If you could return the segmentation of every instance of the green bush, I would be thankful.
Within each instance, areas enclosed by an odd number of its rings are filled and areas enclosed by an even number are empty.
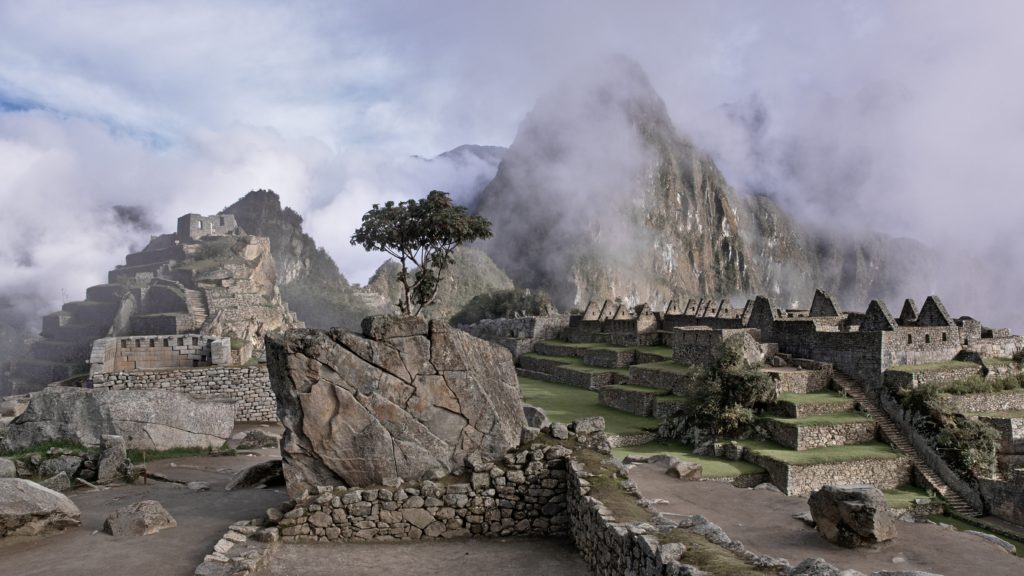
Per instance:
[[[986,477],[995,472],[997,460],[996,454],[999,443],[999,432],[991,426],[976,420],[962,419],[952,425],[943,427],[935,437],[936,445],[944,460],[960,474],[969,477]]]
[[[1024,348],[1015,353],[1012,357],[1013,361],[1021,365],[1024,365]]]
[[[450,324],[454,326],[473,324],[483,319],[506,318],[514,317],[515,313],[524,313],[528,315],[545,315],[558,312],[550,299],[544,292],[533,292],[527,289],[513,289],[485,293],[474,296],[461,310],[451,317]]]

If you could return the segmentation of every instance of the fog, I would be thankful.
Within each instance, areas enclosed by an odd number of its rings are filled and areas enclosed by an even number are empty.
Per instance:
[[[1024,330],[1024,314],[1014,300],[1024,269],[1018,222],[1024,209],[1024,82],[1016,72],[1024,41],[1017,31],[1024,5],[1012,1],[975,4],[930,1],[750,2],[434,2],[424,5],[396,2],[178,2],[170,4],[43,2],[0,4],[0,289],[24,318],[57,308],[63,299],[75,300],[152,234],[172,230],[176,216],[189,212],[214,213],[252,189],[272,188],[306,219],[307,231],[330,252],[351,282],[364,282],[383,258],[350,246],[347,239],[370,204],[447,188],[463,199],[493,165],[421,160],[463,144],[508,145],[535,101],[597,55],[622,53],[642,64],[681,132],[712,153],[730,183],[741,193],[770,193],[799,221],[829,229],[868,230],[919,240],[945,256],[931,292],[943,295],[950,312]]]

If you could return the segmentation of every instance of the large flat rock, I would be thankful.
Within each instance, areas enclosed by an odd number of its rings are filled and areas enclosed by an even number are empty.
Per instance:
[[[267,338],[268,366],[285,432],[282,441],[284,472],[290,493],[321,485],[367,486],[395,476],[414,481],[430,473],[448,473],[462,466],[466,456],[475,452],[486,458],[497,458],[517,445],[525,422],[512,355],[505,349],[438,322],[427,323],[420,319],[375,317],[363,322],[364,336],[341,331],[296,330]]]
[[[19,450],[47,441],[71,441],[87,446],[100,446],[103,434],[122,436],[128,449],[159,450],[182,447],[216,448],[222,446],[230,436],[234,423],[234,403],[230,401],[198,400],[186,394],[167,390],[94,390],[53,387],[33,394],[27,409],[9,425],[2,445],[8,450]]]

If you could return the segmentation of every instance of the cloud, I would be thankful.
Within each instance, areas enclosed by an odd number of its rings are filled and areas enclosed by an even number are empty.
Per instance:
[[[142,206],[151,221],[168,231],[181,212],[215,212],[252,188],[273,188],[306,218],[310,231],[354,282],[364,281],[377,260],[347,245],[359,215],[374,202],[423,194],[431,188],[459,187],[482,172],[413,162],[409,155],[431,156],[464,143],[507,145],[537,98],[595,55],[624,52],[642,64],[681,130],[714,153],[731,183],[742,191],[770,192],[802,220],[830,227],[865,228],[924,241],[952,256],[946,280],[934,286],[955,314],[970,313],[994,324],[1024,323],[1010,298],[1024,271],[1017,221],[1023,210],[1024,84],[1015,73],[1024,40],[1015,28],[1024,13],[1021,3],[995,0],[975,5],[917,0],[814,3],[802,1],[645,2],[641,5],[573,0],[562,2],[282,2],[228,0],[161,3],[42,1],[0,5],[0,292],[37,289],[50,307],[60,303],[60,287],[76,299],[132,246],[144,244],[149,233],[117,223],[112,206]],[[982,289],[960,281],[964,267],[986,263],[1002,281],[985,281]],[[759,132],[735,118],[754,101],[764,114]]]

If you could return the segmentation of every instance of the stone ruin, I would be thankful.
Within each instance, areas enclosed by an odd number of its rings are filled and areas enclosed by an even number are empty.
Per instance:
[[[280,297],[269,239],[245,234],[230,213],[206,217],[191,214],[180,217],[177,233],[154,236],[142,251],[127,255],[125,264],[109,272],[107,283],[88,288],[85,301],[65,303],[60,311],[43,316],[41,338],[31,344],[31,357],[14,361],[7,371],[0,370],[0,396],[33,392],[52,382],[69,380],[86,372],[85,364],[93,358],[93,344],[96,339],[134,337],[161,340],[186,335],[231,337],[227,351],[233,364],[240,365],[262,354],[263,336],[270,331],[302,326]],[[214,364],[211,354],[207,359],[189,358],[199,365]]]

